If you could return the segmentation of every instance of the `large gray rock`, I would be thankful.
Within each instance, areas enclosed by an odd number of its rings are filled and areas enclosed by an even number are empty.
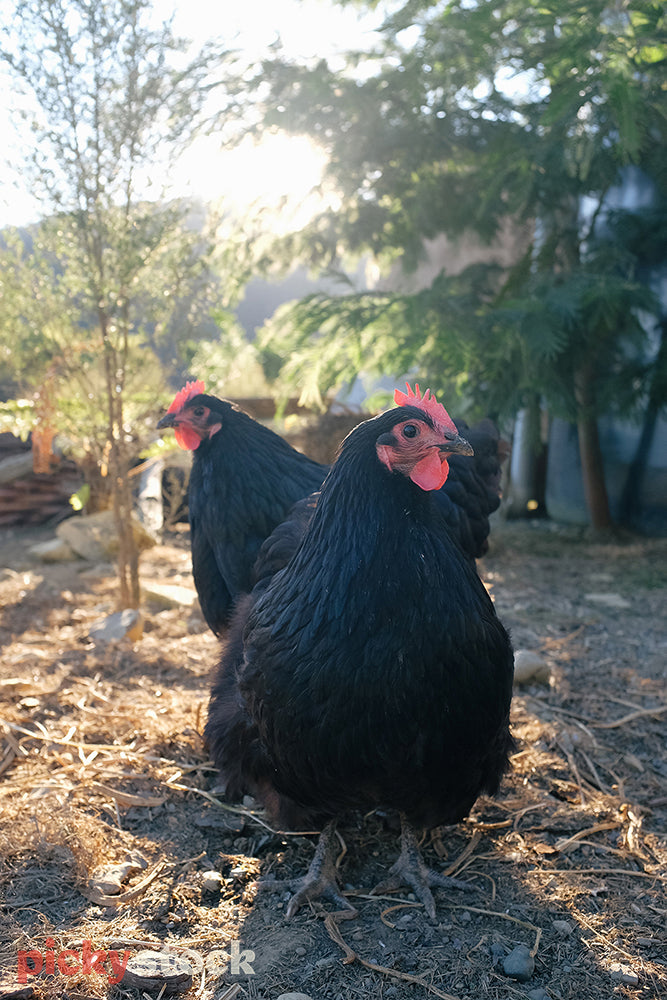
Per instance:
[[[118,543],[112,511],[103,511],[98,513],[70,518],[58,525],[56,531],[57,537],[66,542],[77,555],[92,562],[100,562],[117,553]],[[141,525],[137,519],[133,518],[132,525],[134,536],[140,551],[154,546],[157,540]]]
[[[128,961],[122,980],[123,986],[161,995],[187,992],[191,988],[193,980],[193,969],[187,959],[172,953],[158,952],[146,950],[138,953]]]
[[[78,557],[69,544],[62,538],[56,537],[47,541],[34,545],[28,549],[28,555],[45,563],[52,563],[72,561]]]

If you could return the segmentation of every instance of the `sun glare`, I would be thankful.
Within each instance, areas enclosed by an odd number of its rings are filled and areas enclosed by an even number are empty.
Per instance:
[[[277,216],[271,228],[282,230],[303,226],[313,214],[325,205],[320,188],[327,156],[306,137],[292,137],[282,134],[272,134],[258,143],[248,138],[232,151],[222,151],[215,136],[202,137],[180,158],[172,173],[168,190],[216,205],[223,213],[238,217],[261,210]]]
[[[322,194],[318,191],[326,161],[325,154],[306,138],[274,134],[257,143],[247,140],[235,150],[222,152],[215,136],[201,137],[173,164],[168,162],[139,170],[138,196],[158,201],[165,197],[191,197],[206,202],[216,202],[229,217],[262,208],[266,219],[272,211],[271,230],[277,232],[298,228],[323,207]],[[334,58],[349,47],[366,45],[380,16],[377,12],[370,17],[323,0],[258,0],[230,11],[228,5],[211,5],[210,0],[153,0],[156,23],[173,14],[176,33],[191,38],[195,47],[216,36],[229,37],[230,45],[257,59],[279,38],[289,58]],[[28,224],[41,216],[44,207],[32,195],[21,165],[32,136],[14,134],[12,115],[18,97],[12,80],[0,70],[0,128],[5,138],[5,154],[0,159],[0,226]]]

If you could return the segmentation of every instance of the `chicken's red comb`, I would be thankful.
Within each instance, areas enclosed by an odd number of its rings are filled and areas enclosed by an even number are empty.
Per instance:
[[[205,384],[201,379],[195,381],[187,382],[185,386],[177,393],[167,412],[172,413],[179,412],[186,404],[190,399],[197,395],[205,393]]]
[[[428,388],[422,396],[419,386],[416,382],[414,391],[406,382],[407,394],[397,389],[394,393],[394,402],[400,406],[410,405],[421,409],[428,414],[435,423],[439,426],[458,433],[456,426],[442,404],[438,403],[434,396]]]

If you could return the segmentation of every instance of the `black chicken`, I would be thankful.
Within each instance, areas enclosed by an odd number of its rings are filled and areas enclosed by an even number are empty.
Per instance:
[[[349,908],[337,885],[332,852],[336,820],[349,810],[396,809],[402,817],[402,851],[381,890],[409,883],[432,917],[436,909],[430,887],[453,883],[424,866],[413,829],[461,821],[482,792],[495,793],[513,745],[508,728],[514,658],[509,640],[474,566],[455,543],[431,494],[447,476],[449,455],[472,453],[441,405],[427,393],[358,426],[348,435],[326,480],[312,517],[305,501],[276,531],[260,553],[257,588],[240,602],[213,688],[205,736],[231,796],[251,790],[281,828],[324,827],[314,861],[287,908],[290,917],[305,900],[322,896]],[[289,564],[271,576],[281,561],[293,550]]]
[[[203,381],[189,382],[176,396],[165,416],[157,423],[159,428],[174,427],[179,446],[194,451],[189,488],[189,506],[193,575],[204,617],[212,631],[219,635],[228,623],[235,598],[249,591],[255,581],[252,568],[261,545],[297,501],[318,490],[329,469],[290,447],[283,439],[248,416],[232,404],[205,393]],[[452,455],[449,475],[442,489],[431,494],[457,543],[471,559],[483,555],[488,546],[489,516],[500,504],[500,467],[503,456],[496,428],[488,419],[470,430],[463,422],[458,425],[473,445],[476,457]]]
[[[212,631],[218,636],[227,624],[235,600],[239,594],[250,592],[254,583],[253,568],[260,546],[287,514],[294,503],[318,489],[329,470],[294,449],[278,435],[251,418],[232,404],[205,393],[203,381],[188,383],[176,396],[167,413],[158,423],[158,428],[173,427],[180,447],[194,451],[188,493],[193,577],[203,615]]]
[[[443,486],[431,494],[433,501],[438,505],[454,539],[468,556],[474,559],[482,557],[488,550],[490,527],[489,516],[498,509],[501,501],[501,478],[502,464],[509,455],[509,444],[500,438],[498,430],[492,420],[486,418],[470,428],[464,420],[454,419],[457,430],[472,446],[475,457],[453,454],[449,461],[449,474]]]

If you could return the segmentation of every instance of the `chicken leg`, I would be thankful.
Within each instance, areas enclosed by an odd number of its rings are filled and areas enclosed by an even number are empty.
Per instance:
[[[335,865],[336,841],[336,821],[330,821],[323,829],[316,848],[315,854],[307,873],[299,878],[286,880],[272,879],[260,880],[259,889],[288,889],[295,892],[289,902],[286,912],[286,918],[290,919],[306,901],[323,898],[333,903],[342,911],[351,911],[346,916],[352,917],[357,915],[357,911],[340,891]]]
[[[423,904],[430,918],[435,920],[436,908],[431,888],[443,887],[474,891],[474,887],[468,883],[442,874],[429,868],[425,863],[420,852],[415,831],[405,816],[401,813],[401,853],[397,861],[390,869],[386,878],[372,890],[372,894],[378,894],[399,888],[404,885],[410,886],[417,897]]]

